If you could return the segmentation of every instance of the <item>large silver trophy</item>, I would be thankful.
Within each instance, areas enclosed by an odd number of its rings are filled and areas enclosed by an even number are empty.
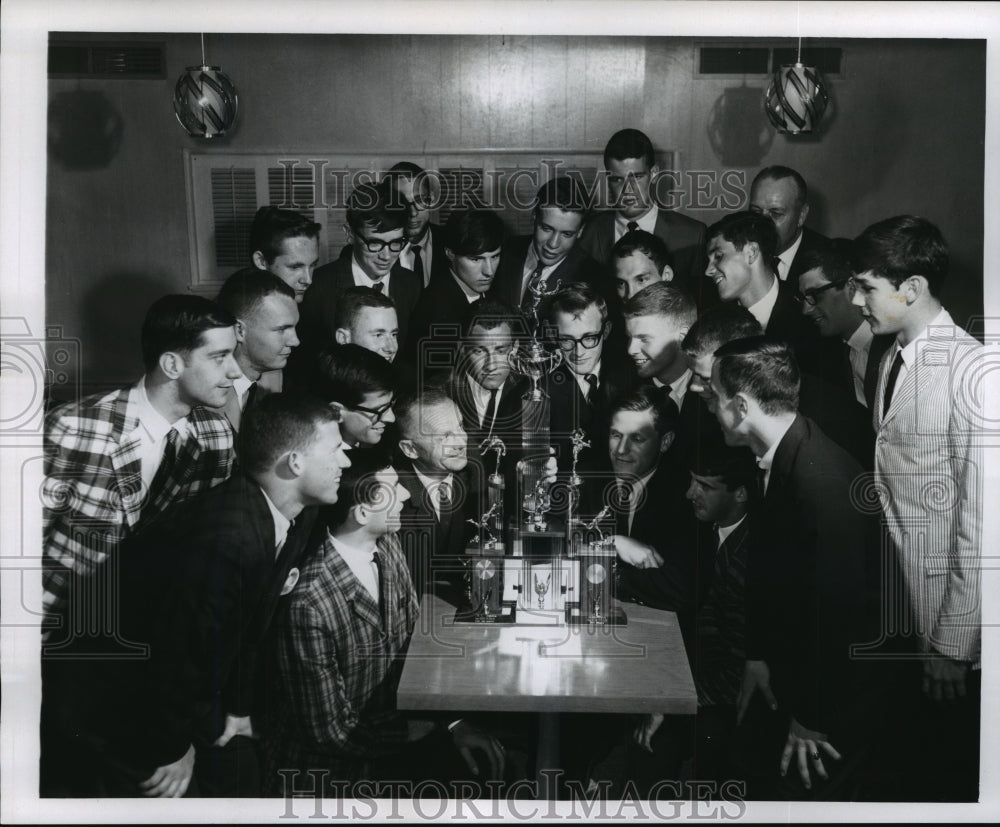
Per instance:
[[[532,300],[529,316],[530,330],[530,339],[526,344],[520,345],[510,353],[508,360],[515,373],[528,377],[531,385],[524,397],[526,401],[540,403],[548,397],[542,387],[541,380],[558,367],[562,360],[562,353],[557,350],[547,350],[538,335],[540,324],[538,314],[539,307],[543,299],[559,291],[562,282],[557,281],[551,290],[546,290],[541,283],[528,287]]]

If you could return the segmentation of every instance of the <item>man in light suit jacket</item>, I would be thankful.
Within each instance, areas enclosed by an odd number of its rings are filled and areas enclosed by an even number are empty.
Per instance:
[[[869,226],[855,241],[854,299],[876,334],[895,335],[895,341],[883,358],[872,416],[876,430],[875,476],[885,492],[882,501],[886,525],[900,565],[910,599],[922,663],[922,692],[933,702],[921,717],[931,732],[924,731],[921,743],[935,745],[923,768],[944,800],[975,800],[977,792],[982,540],[982,450],[977,441],[990,418],[978,409],[976,399],[990,400],[977,386],[982,345],[958,326],[941,304],[939,296],[949,265],[948,249],[937,227],[924,219],[904,214]],[[948,503],[928,502],[928,488],[944,486]]]
[[[700,302],[713,300],[710,290],[702,278],[705,268],[705,225],[701,222],[667,209],[656,201],[654,180],[659,173],[652,143],[644,133],[634,129],[623,129],[613,135],[605,147],[604,164],[608,177],[608,190],[612,209],[602,213],[588,223],[580,240],[580,247],[601,264],[610,265],[614,244],[630,230],[641,229],[660,237],[666,244],[673,261],[675,279],[680,287],[689,291]]]

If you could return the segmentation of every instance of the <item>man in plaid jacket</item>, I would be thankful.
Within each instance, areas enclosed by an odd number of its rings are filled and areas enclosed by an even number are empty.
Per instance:
[[[480,773],[470,750],[483,751],[491,767],[484,775],[503,775],[503,749],[496,740],[461,719],[447,726],[458,754],[440,748],[444,726],[435,729],[431,722],[408,720],[396,710],[396,693],[406,650],[419,611],[417,597],[397,535],[402,507],[410,495],[383,453],[373,450],[360,453],[345,476],[337,505],[328,510],[328,528],[324,542],[305,568],[276,629],[278,690],[277,716],[265,735],[265,794],[279,795],[309,787],[318,777],[343,782],[413,777],[414,772],[460,772],[459,753],[473,773]],[[311,770],[328,770],[328,775],[307,774]]]
[[[145,375],[132,387],[89,397],[56,408],[47,416],[45,476],[43,487],[44,550],[43,603],[50,630],[56,623],[55,615],[65,608],[71,574],[86,574],[113,553],[122,540],[161,514],[165,509],[227,479],[233,464],[233,434],[224,416],[211,409],[223,406],[240,371],[233,357],[236,342],[233,317],[202,296],[169,295],[153,303],[146,316],[141,336]]]

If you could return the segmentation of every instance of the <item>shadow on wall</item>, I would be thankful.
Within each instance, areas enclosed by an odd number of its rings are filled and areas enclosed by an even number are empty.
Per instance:
[[[77,89],[56,94],[51,100],[48,109],[48,147],[51,158],[67,170],[76,171],[106,168],[119,151],[124,131],[124,118],[103,92]]]
[[[768,122],[763,108],[763,91],[756,87],[744,86],[726,88],[713,105],[707,127],[707,134],[713,151],[722,164],[729,167],[758,167],[773,143],[775,132]]]
[[[141,326],[149,306],[157,299],[176,290],[176,286],[168,278],[166,273],[142,274],[126,272],[113,274],[98,282],[85,296],[80,309],[80,316],[83,320],[82,339],[82,372],[84,392],[95,392],[122,386],[137,379],[143,372],[140,339]],[[88,381],[89,377],[101,377],[102,383],[98,385]]]

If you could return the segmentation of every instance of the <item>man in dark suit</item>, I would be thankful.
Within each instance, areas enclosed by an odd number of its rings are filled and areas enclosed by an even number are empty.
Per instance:
[[[401,337],[405,338],[407,325],[421,291],[422,286],[412,271],[394,267],[406,243],[404,231],[407,214],[401,207],[393,204],[393,194],[387,180],[378,185],[362,184],[353,191],[348,200],[344,229],[350,244],[342,253],[339,259],[316,269],[313,284],[306,293],[301,309],[299,336],[302,342],[299,355],[308,359],[335,342],[336,310],[340,295],[351,286],[368,287],[392,298],[396,309]]]
[[[391,167],[387,175],[395,197],[406,212],[405,232],[407,243],[400,254],[398,266],[414,273],[422,289],[426,287],[435,276],[446,274],[449,269],[449,263],[444,253],[442,227],[430,221],[430,206],[435,200],[431,185],[432,177],[415,163],[403,161]]]
[[[890,335],[874,336],[859,307],[853,304],[851,255],[853,243],[847,239],[834,239],[826,245],[802,251],[795,259],[803,266],[798,278],[803,314],[813,322],[824,339],[823,351],[829,357],[815,367],[830,383],[842,388],[868,410],[872,410],[882,356],[893,342]]]
[[[556,176],[538,190],[533,216],[533,234],[508,238],[503,245],[499,266],[490,293],[495,298],[513,308],[520,308],[526,313],[530,310],[532,298],[529,288],[539,288],[550,291],[558,281],[565,285],[573,283],[585,283],[599,290],[605,289],[601,282],[601,266],[576,244],[584,227],[588,208],[585,195],[577,181],[566,176]]]
[[[267,271],[246,269],[229,277],[220,292],[216,302],[237,319],[235,329],[237,341],[234,357],[243,374],[236,378],[223,411],[234,431],[238,432],[244,411],[260,394],[282,390],[282,371],[295,347],[299,344],[295,329],[299,317],[294,291],[282,280]]]
[[[802,372],[799,395],[799,410],[818,424],[829,437],[846,450],[866,468],[871,468],[873,453],[873,433],[866,410],[853,399],[819,376]],[[710,407],[713,401],[710,382],[715,351],[725,343],[761,335],[760,325],[754,317],[737,303],[726,303],[718,306],[703,314],[694,324],[682,343],[692,369],[691,391]],[[698,434],[707,435],[718,429],[717,422],[699,418]],[[685,418],[682,409],[682,420],[687,423],[692,421]],[[691,400],[692,393],[684,401]]]
[[[609,470],[606,452],[596,446],[607,445],[607,429],[612,401],[628,392],[636,382],[634,368],[624,352],[608,347],[611,325],[606,302],[600,294],[589,288],[573,286],[556,294],[551,300],[548,310],[548,322],[564,360],[548,378],[548,391],[550,398],[550,433],[560,469],[569,469],[572,459],[570,438],[577,429],[582,430],[592,447],[580,455],[581,470],[605,472]]]
[[[580,242],[581,248],[602,264],[610,264],[613,246],[627,231],[640,229],[658,236],[665,242],[673,260],[675,280],[695,297],[707,291],[702,280],[705,268],[705,224],[665,208],[656,202],[654,181],[659,172],[650,138],[636,129],[623,129],[613,135],[605,148],[604,165],[607,172],[609,198],[612,209],[597,216],[586,226]]]
[[[807,184],[798,172],[786,166],[775,165],[767,167],[760,171],[752,183],[749,201],[749,211],[769,216],[774,221],[778,236],[776,251],[775,272],[780,281],[788,283],[793,290],[797,290],[797,279],[805,269],[799,259],[801,255],[822,245],[826,240],[824,236],[804,226],[809,212]]]
[[[260,207],[251,223],[249,243],[253,269],[269,271],[294,289],[296,302],[301,303],[306,292],[312,282],[313,274],[319,259],[319,233],[322,226],[294,211],[271,206]]]
[[[414,311],[407,340],[406,355],[411,365],[417,367],[419,383],[423,370],[430,367],[421,356],[432,338],[454,338],[470,304],[483,298],[490,290],[499,264],[504,231],[500,217],[493,211],[465,209],[452,212],[444,228],[444,248],[450,267],[448,274],[434,278],[422,295]]]
[[[464,549],[473,529],[465,523],[466,513],[479,515],[479,503],[471,503],[467,453],[467,436],[457,404],[443,391],[429,386],[405,397],[395,406],[400,436],[398,448],[402,458],[398,465],[400,484],[410,493],[401,513],[400,538],[417,594],[421,596],[434,585],[438,594],[456,605],[464,605],[467,592],[464,575]]]
[[[751,212],[736,212],[728,215],[710,227],[707,234],[709,263],[705,275],[714,282],[722,302],[735,301],[750,311],[770,338],[783,340],[790,344],[803,368],[809,370],[816,358],[816,348],[819,341],[818,333],[808,325],[795,298],[796,285],[782,283],[774,274],[774,263],[778,240],[776,226],[768,216]]]
[[[813,422],[798,414],[799,369],[788,345],[758,337],[730,343],[717,350],[711,381],[715,410],[727,444],[750,446],[763,472],[763,498],[747,568],[747,665],[737,707],[738,720],[744,720],[737,757],[748,780],[750,798],[836,798],[850,794],[849,780],[856,774],[871,723],[866,714],[873,706],[862,664],[851,658],[851,645],[872,641],[877,604],[869,577],[870,556],[878,536],[871,516],[855,507],[851,497],[853,482],[863,473],[858,463],[824,434]]]
[[[395,421],[393,408],[396,390],[396,376],[390,364],[374,352],[354,343],[335,346],[319,355],[317,373],[312,386],[314,392],[326,401],[338,404],[342,409],[340,413],[340,426],[342,435],[349,448],[356,449],[377,445]]]
[[[80,661],[73,665],[82,700],[77,743],[91,752],[87,770],[96,776],[91,795],[173,797],[189,794],[226,797],[259,794],[259,777],[252,744],[256,661],[285,580],[294,579],[315,515],[311,506],[335,502],[342,469],[349,466],[337,422],[337,410],[315,397],[272,393],[245,413],[240,435],[241,472],[133,538],[112,582],[119,588],[104,604],[118,616],[109,616],[105,626],[116,639],[147,648],[150,657]],[[106,588],[110,571],[91,577],[89,588]]]

